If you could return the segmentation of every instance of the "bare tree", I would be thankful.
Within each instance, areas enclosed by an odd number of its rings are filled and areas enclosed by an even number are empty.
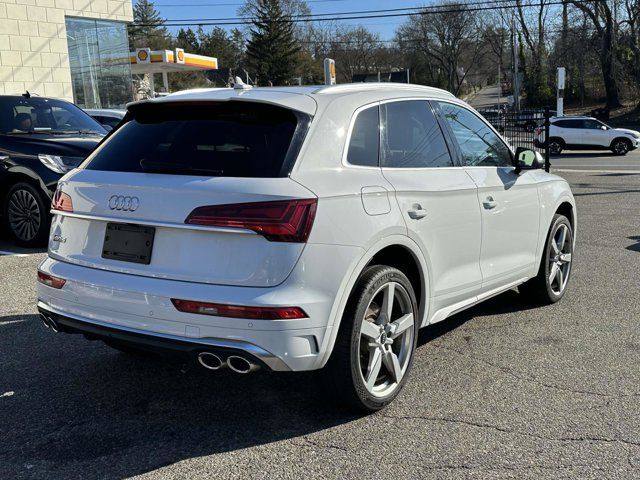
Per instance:
[[[432,76],[443,75],[445,88],[455,94],[459,94],[467,76],[474,68],[480,58],[486,51],[478,33],[479,24],[477,14],[469,9],[465,4],[457,3],[446,3],[439,9],[425,10],[423,15],[413,16],[400,28],[397,36],[399,45],[417,50],[424,58],[431,71]]]
[[[606,95],[606,105],[610,108],[617,108],[621,106],[620,97],[620,90],[615,70],[616,64],[614,45],[617,26],[615,20],[614,11],[607,1],[597,0],[590,1],[576,0],[571,0],[572,4],[589,18],[595,30],[599,45],[597,47]]]

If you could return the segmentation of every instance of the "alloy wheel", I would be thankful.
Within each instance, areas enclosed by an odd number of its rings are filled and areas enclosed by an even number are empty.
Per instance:
[[[31,192],[23,189],[19,189],[14,191],[9,199],[7,212],[8,218],[8,222],[13,233],[20,240],[26,242],[33,240],[38,234],[42,220],[40,208],[36,199]]]
[[[555,141],[552,141],[549,145],[549,149],[551,154],[559,154],[562,150],[562,146],[559,142]]]
[[[559,295],[563,292],[568,282],[571,268],[572,256],[572,241],[570,229],[566,224],[560,224],[551,239],[549,258],[549,275],[548,280],[550,288],[554,294]]]
[[[415,330],[414,326],[415,318],[413,307],[409,294],[402,285],[396,282],[390,281],[380,287],[372,297],[361,324],[359,342],[360,370],[367,392],[376,397],[384,397],[394,392],[399,386],[409,366],[413,350]]]
[[[616,154],[622,155],[627,153],[628,151],[628,146],[627,142],[623,141],[618,141],[614,146],[614,150]]]

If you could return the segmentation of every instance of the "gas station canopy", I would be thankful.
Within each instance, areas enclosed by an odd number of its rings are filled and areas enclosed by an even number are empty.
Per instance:
[[[141,74],[171,72],[210,70],[218,68],[217,58],[187,53],[183,49],[167,50],[160,50],[152,51],[148,48],[140,48],[130,54],[131,73],[136,74]]]
[[[153,51],[148,48],[139,48],[130,53],[131,74],[148,74],[151,85],[151,90],[155,92],[154,78],[154,74],[158,73],[162,75],[165,92],[168,92],[168,83],[167,74],[171,72],[181,72],[214,70],[218,68],[217,58],[187,53],[183,49],[177,48],[173,51],[169,50],[155,50]]]

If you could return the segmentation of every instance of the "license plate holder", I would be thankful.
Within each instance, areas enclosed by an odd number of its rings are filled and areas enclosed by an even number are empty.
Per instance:
[[[155,233],[155,228],[142,225],[114,223],[109,222],[106,226],[105,235],[103,245],[102,258],[134,263],[149,265],[151,258]]]

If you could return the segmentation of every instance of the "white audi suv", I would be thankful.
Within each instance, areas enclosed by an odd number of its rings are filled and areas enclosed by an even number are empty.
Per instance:
[[[296,371],[323,369],[335,394],[361,408],[375,411],[392,401],[407,380],[415,352],[418,330],[508,289],[518,287],[522,295],[541,304],[557,302],[564,295],[570,277],[576,228],[576,207],[567,181],[541,170],[542,157],[530,149],[513,152],[501,136],[470,107],[442,89],[387,83],[285,88],[237,88],[188,91],[130,105],[123,123],[109,134],[81,166],[62,177],[54,199],[48,256],[39,267],[38,307],[45,325],[56,331],[83,334],[120,350],[173,353],[190,358],[209,369]]]

